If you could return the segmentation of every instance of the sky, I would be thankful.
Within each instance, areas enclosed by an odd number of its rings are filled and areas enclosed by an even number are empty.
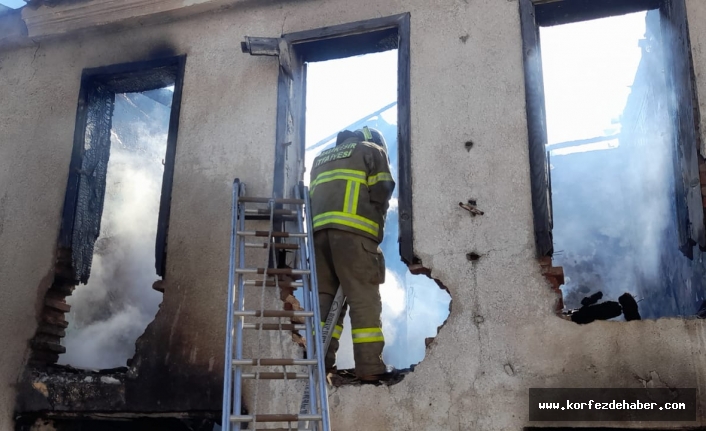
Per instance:
[[[645,32],[645,11],[626,15],[551,27],[540,27],[540,34],[549,144],[610,135],[620,131],[617,122],[626,102],[642,54],[637,41]]]
[[[367,115],[397,100],[397,50],[324,62],[309,63],[307,69],[307,101],[306,148]],[[396,108],[383,113],[387,121],[396,123]]]
[[[20,8],[26,4],[24,0],[0,0],[0,5],[3,5],[14,9],[19,8]]]

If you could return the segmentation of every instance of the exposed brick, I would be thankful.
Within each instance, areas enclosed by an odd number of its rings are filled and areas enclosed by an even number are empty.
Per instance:
[[[549,257],[543,257],[538,259],[542,273],[549,283],[553,292],[557,293],[558,299],[555,305],[555,312],[560,313],[564,309],[562,293],[560,287],[565,281],[563,269],[562,267],[556,267],[552,266],[552,259]]]
[[[539,263],[541,267],[551,267],[552,263],[552,261],[551,257],[543,257],[539,258]]]
[[[50,309],[45,307],[44,312],[42,315],[42,320],[49,324],[58,326],[62,328],[68,328],[68,322],[66,321],[63,313]]]
[[[154,282],[152,286],[153,289],[159,292],[164,293],[165,289],[163,280],[158,280]]]
[[[47,307],[66,313],[70,311],[71,307],[70,305],[63,301],[57,299],[49,298],[51,297],[46,297],[44,302]]]
[[[551,267],[545,272],[545,276],[549,276],[553,277],[558,281],[559,285],[560,285],[564,284],[564,275],[563,268],[561,267]]]
[[[43,323],[38,327],[37,332],[39,334],[46,334],[53,335],[59,337],[65,337],[65,331],[63,328],[56,326]]]
[[[38,351],[40,350],[58,353],[60,354],[66,352],[66,348],[58,344],[49,342],[33,340],[32,339],[31,344],[34,349]]]
[[[56,344],[61,344],[61,338],[58,336],[51,334],[41,333],[37,333],[34,338],[33,341],[38,342],[42,342]]]

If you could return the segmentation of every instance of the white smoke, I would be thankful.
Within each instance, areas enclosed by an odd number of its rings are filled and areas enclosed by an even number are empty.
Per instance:
[[[690,261],[678,250],[677,215],[674,197],[674,180],[681,181],[680,173],[674,171],[673,91],[667,86],[671,36],[667,26],[660,26],[658,10],[542,29],[542,56],[546,97],[549,142],[571,141],[602,136],[607,138],[602,142],[580,145],[551,151],[552,199],[554,214],[555,265],[564,267],[566,278],[563,288],[565,304],[569,308],[578,307],[582,297],[602,290],[605,299],[615,300],[625,291],[646,300],[638,305],[643,318],[655,318],[695,312],[695,302],[703,298],[702,276],[706,270],[701,255]]]
[[[67,352],[60,357],[60,363],[82,368],[108,368],[125,366],[127,360],[134,354],[135,342],[155,315],[163,295],[153,290],[151,285],[158,279],[155,268],[155,245],[168,126],[168,108],[157,104],[143,96],[133,94],[129,96],[117,94],[106,183],[106,191],[99,238],[96,243],[90,277],[86,285],[79,285],[73,295],[66,299],[73,308],[67,318],[70,323],[64,342]]]

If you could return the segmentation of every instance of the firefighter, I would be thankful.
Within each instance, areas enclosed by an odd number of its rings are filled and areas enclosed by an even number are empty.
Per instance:
[[[325,363],[328,371],[333,371],[345,314],[349,305],[351,322],[356,376],[362,381],[378,381],[390,376],[382,359],[384,340],[381,325],[382,308],[379,287],[385,280],[385,260],[379,245],[382,240],[385,219],[395,183],[391,175],[385,140],[379,131],[365,127],[354,132],[346,130],[338,133],[336,146],[320,153],[313,162],[310,185],[315,254],[319,293],[321,319],[326,318],[339,285],[343,290],[346,301],[334,330]]]

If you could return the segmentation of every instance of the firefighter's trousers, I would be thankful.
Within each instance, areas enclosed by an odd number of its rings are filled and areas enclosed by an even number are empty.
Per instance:
[[[337,290],[340,285],[346,298],[346,304],[342,310],[333,334],[325,362],[327,370],[334,366],[346,311],[350,307],[355,366],[355,372],[359,377],[384,373],[386,368],[382,358],[384,340],[382,332],[381,315],[382,308],[379,287],[384,282],[385,272],[385,262],[383,254],[376,241],[357,234],[337,229],[325,229],[314,233],[314,244],[319,294],[321,319],[325,321]]]

